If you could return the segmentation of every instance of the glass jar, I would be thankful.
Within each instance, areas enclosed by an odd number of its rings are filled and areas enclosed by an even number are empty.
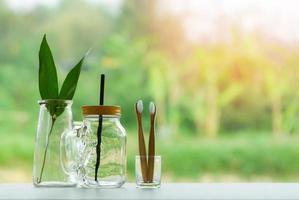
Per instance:
[[[64,134],[65,134],[73,130],[72,123],[72,101],[66,100],[56,100],[45,100],[39,101],[40,108],[37,131],[35,141],[35,146],[33,168],[33,182],[35,186],[75,186],[76,184],[75,180],[71,178],[71,173],[68,166],[74,163],[68,155],[64,143],[60,141]]]
[[[98,187],[102,188],[119,187],[125,183],[126,177],[126,132],[120,122],[120,106],[83,106],[82,109],[84,117],[82,127],[79,133],[80,143],[77,147],[82,148],[77,152],[81,152],[79,156],[78,171],[78,175],[79,185],[83,187]],[[97,163],[99,167],[97,171]]]

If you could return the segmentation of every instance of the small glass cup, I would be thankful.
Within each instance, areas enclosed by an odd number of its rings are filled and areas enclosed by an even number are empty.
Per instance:
[[[135,169],[136,187],[139,188],[159,188],[161,185],[161,156],[157,156],[147,157],[136,155],[135,158]],[[153,173],[151,176],[148,168],[149,168],[147,165],[147,170],[145,174],[142,174],[142,170],[141,163],[142,160],[147,161],[146,163],[148,166],[148,160],[150,160],[153,159]],[[144,178],[142,177],[144,177],[149,180],[144,180]],[[151,178],[152,176],[152,180]]]

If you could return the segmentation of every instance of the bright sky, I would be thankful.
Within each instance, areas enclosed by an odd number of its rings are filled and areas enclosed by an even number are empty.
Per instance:
[[[57,5],[58,4],[60,0],[5,0],[8,5],[12,8],[14,9],[21,10],[29,11],[33,8],[38,5],[53,6]],[[102,5],[106,6],[112,10],[110,11],[114,11],[118,9],[122,2],[122,0],[84,0],[91,3],[103,4]]]
[[[54,6],[60,1],[58,0],[6,0],[6,2],[11,8],[21,10],[26,10],[26,11],[31,9],[38,5]]]
[[[193,40],[201,40],[207,38],[215,38],[219,37],[219,30],[222,30],[221,36],[225,38],[226,29],[234,24],[240,26],[244,31],[248,32],[256,30],[261,30],[267,33],[272,38],[290,42],[299,41],[299,14],[298,10],[299,6],[299,0],[160,0],[160,7],[163,12],[168,12],[182,17],[187,37]],[[50,6],[55,6],[60,0],[6,0],[10,7],[19,10],[30,10],[35,6],[40,4]],[[87,0],[87,1],[104,5],[114,11],[120,7],[122,0]]]
[[[244,31],[248,32],[256,30],[261,30],[269,35],[273,39],[277,39],[289,42],[293,42],[295,40],[299,43],[299,0],[163,0],[162,3],[163,8],[179,15],[183,16],[187,34],[190,38],[194,40],[207,38],[211,38],[219,36],[219,30],[222,30],[221,34],[225,37],[226,29],[232,25],[239,25]]]

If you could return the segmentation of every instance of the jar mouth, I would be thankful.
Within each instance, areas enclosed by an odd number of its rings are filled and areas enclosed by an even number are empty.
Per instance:
[[[40,105],[52,103],[63,104],[71,105],[73,102],[72,100],[58,99],[47,99],[43,100],[39,100],[38,103]]]

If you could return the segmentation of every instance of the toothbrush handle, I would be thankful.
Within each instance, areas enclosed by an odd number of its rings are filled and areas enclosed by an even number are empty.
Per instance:
[[[140,159],[141,169],[143,180],[145,182],[149,181],[148,180],[147,175],[147,166],[146,151],[144,138],[142,126],[141,116],[138,112],[137,114],[138,132],[139,150]]]
[[[152,116],[151,117],[151,125],[150,130],[149,143],[148,160],[148,180],[151,184],[153,181],[154,168],[155,154],[155,129],[154,131],[155,125],[155,115],[154,115]]]

